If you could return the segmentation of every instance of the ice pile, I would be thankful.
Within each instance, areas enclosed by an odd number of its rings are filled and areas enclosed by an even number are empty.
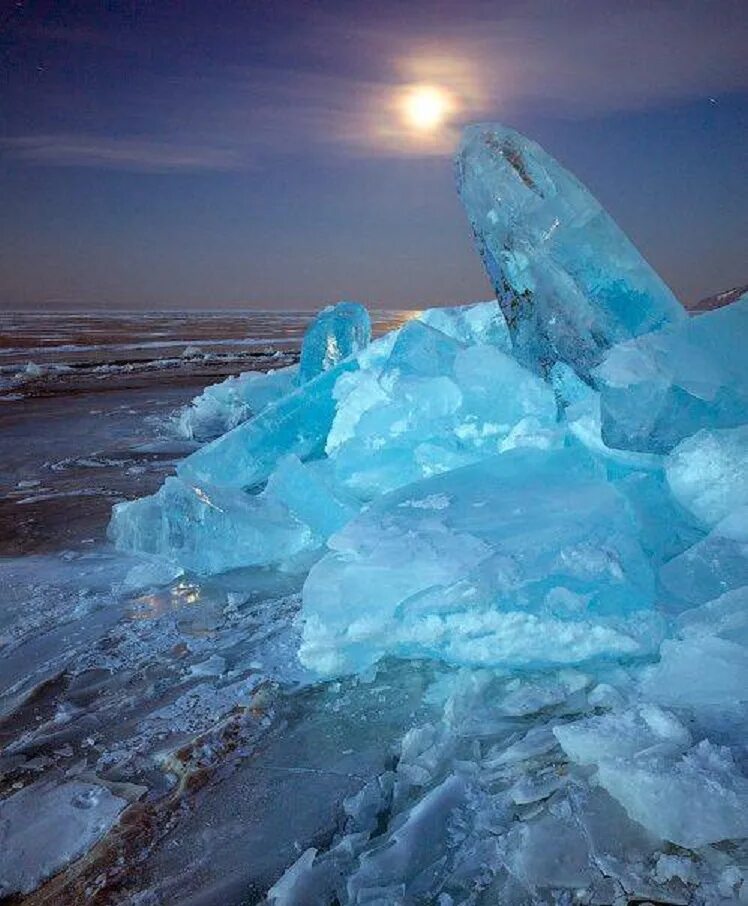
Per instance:
[[[246,565],[310,569],[304,592],[305,622],[302,661],[325,674],[366,668],[385,654],[437,657],[456,664],[532,667],[646,655],[666,630],[662,616],[739,587],[746,579],[745,414],[748,391],[739,353],[747,330],[748,300],[689,321],[670,292],[590,194],[537,145],[501,126],[469,128],[458,157],[459,188],[483,256],[501,294],[499,301],[425,312],[372,344],[365,308],[345,302],[322,311],[305,336],[298,375],[289,370],[218,385],[213,397],[232,401],[221,410],[237,413],[246,405],[257,413],[186,458],[155,496],[116,506],[110,531],[119,547],[166,557],[185,569],[210,574]]]
[[[347,849],[347,902],[362,902],[377,891],[389,903],[412,883],[408,859],[428,859],[412,852],[430,809],[450,814],[488,796],[499,776],[510,782],[487,821],[507,825],[496,858],[530,891],[545,886],[581,889],[592,883],[590,833],[597,809],[616,807],[667,861],[652,863],[642,896],[682,889],[696,876],[728,898],[742,883],[708,846],[745,837],[748,789],[740,770],[748,693],[746,597],[748,582],[748,393],[744,354],[748,333],[748,299],[690,321],[668,289],[589,193],[538,146],[501,125],[469,129],[458,157],[459,189],[499,301],[426,312],[369,345],[368,318],[344,305],[323,312],[305,337],[298,382],[277,395],[275,383],[260,412],[186,458],[155,496],[116,506],[110,531],[119,547],[166,557],[186,569],[207,574],[249,565],[306,570],[300,661],[323,677],[366,672],[390,656],[445,665],[478,684],[514,673],[476,734],[499,733],[510,700],[521,709],[523,677],[533,676],[529,694],[535,723],[522,739],[506,732],[492,753],[463,753],[457,773],[454,735],[443,771],[426,770],[423,796],[395,808],[389,849],[357,855],[361,837]],[[544,856],[551,840],[568,832],[580,845],[578,871],[561,853],[550,876]],[[521,830],[507,822],[506,808],[548,799],[558,806],[553,813],[530,812]],[[473,826],[465,832],[477,847],[464,855],[475,867],[499,839]],[[700,852],[701,866],[684,868],[657,849],[663,841]],[[279,891],[275,902],[296,902],[288,891],[318,869],[313,853]],[[627,888],[621,843],[601,877]],[[561,790],[552,765],[573,771],[576,798]],[[526,765],[542,755],[536,782]],[[434,853],[446,848],[448,835],[433,840]]]

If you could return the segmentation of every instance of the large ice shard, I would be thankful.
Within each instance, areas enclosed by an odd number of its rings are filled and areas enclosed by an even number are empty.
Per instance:
[[[177,474],[188,484],[222,486],[248,489],[260,485],[266,480],[281,457],[290,453],[303,460],[322,455],[336,412],[336,385],[341,376],[362,367],[374,368],[388,357],[398,332],[393,332],[316,376],[263,409],[258,416],[240,425],[189,456],[178,465]]]
[[[458,188],[484,263],[504,311],[518,358],[545,373],[557,359],[568,363],[585,377],[610,345],[685,320],[686,314],[672,293],[589,191],[536,143],[501,124],[483,124],[467,128],[456,160]]]
[[[371,321],[366,307],[354,302],[342,302],[322,310],[307,329],[302,346],[300,364],[266,372],[245,372],[208,387],[187,406],[182,409],[174,421],[174,429],[179,436],[202,442],[215,439],[262,412],[265,408],[291,392],[296,385],[306,383],[367,346],[371,339]]]
[[[594,374],[601,391],[601,408],[603,436],[607,444],[617,448],[666,453],[683,439],[703,428],[729,428],[745,423],[748,418],[748,370],[745,366],[748,331],[748,297],[731,305],[691,318],[679,324],[630,340],[611,349]]]
[[[365,669],[386,652],[411,657],[430,656],[457,664],[519,666],[582,662],[599,656],[628,656],[641,652],[655,638],[649,612],[653,601],[653,575],[636,536],[636,526],[616,490],[600,476],[594,462],[579,451],[519,449],[409,486],[379,499],[329,540],[330,552],[310,570],[303,592],[305,623],[301,656],[305,664],[327,674]]]
[[[328,306],[319,313],[307,330],[303,341],[299,369],[299,382],[303,384],[324,372],[329,370],[348,357],[360,351],[368,345],[371,339],[371,321],[367,309],[359,303],[344,301],[332,306]]]

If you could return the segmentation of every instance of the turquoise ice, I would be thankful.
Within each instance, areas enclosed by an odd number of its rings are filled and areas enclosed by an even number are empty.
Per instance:
[[[499,300],[419,312],[399,329],[367,345],[339,307],[322,312],[305,339],[301,372],[220,384],[192,406],[191,425],[232,428],[184,460],[154,496],[116,505],[109,532],[119,548],[166,560],[171,571],[210,575],[241,567],[263,567],[304,576],[295,652],[283,652],[313,680],[341,678],[321,687],[343,713],[351,689],[401,694],[400,682],[425,684],[414,720],[391,765],[343,803],[344,821],[331,845],[304,851],[267,894],[271,904],[445,897],[460,903],[476,895],[476,877],[489,879],[479,898],[500,902],[544,902],[551,893],[592,903],[635,898],[671,902],[735,902],[748,883],[735,858],[748,831],[748,784],[743,771],[748,679],[748,398],[745,363],[748,300],[689,320],[672,295],[588,192],[536,145],[502,127],[475,127],[459,154],[460,187]]]
[[[371,323],[369,313],[364,306],[356,302],[343,301],[333,306],[329,306],[321,311],[307,330],[303,341],[299,369],[299,383],[303,384],[324,372],[329,370],[343,360],[365,348],[371,340]]]
[[[344,373],[355,369],[359,366],[355,359],[347,359],[330,370],[324,372],[264,409],[258,416],[240,425],[184,459],[177,468],[177,475],[186,482],[197,485],[208,485],[250,489],[265,482],[281,456],[291,454],[303,459],[321,455],[335,412],[333,392],[337,379]]]
[[[301,656],[303,663],[325,674],[364,670],[387,652],[409,657],[431,657],[466,665],[536,666],[581,662],[601,657],[630,656],[645,651],[655,638],[657,621],[650,619],[655,590],[653,574],[624,501],[591,457],[575,449],[518,449],[410,485],[380,498],[328,541],[329,553],[311,569],[303,590],[305,620]]]
[[[481,257],[506,316],[518,359],[545,373],[558,360],[566,362],[585,377],[611,345],[671,324],[678,324],[687,318],[677,299],[590,192],[539,145],[502,124],[471,125],[465,132],[456,161],[458,190],[472,228]]]
[[[632,450],[667,452],[682,440],[703,428],[734,428],[746,421],[748,412],[748,370],[746,366],[746,338],[748,334],[748,296],[733,304],[620,344],[611,349],[595,373],[595,381],[600,386],[603,436],[610,446]]]
[[[558,411],[553,391],[543,380],[517,363],[506,351],[506,335],[501,331],[495,303],[487,303],[482,313],[491,325],[486,332],[479,330],[477,335],[493,342],[463,342],[429,325],[437,320],[429,314],[402,326],[388,359],[377,369],[363,369],[343,377],[336,387],[337,409],[325,449],[339,480],[365,500],[373,499],[385,492],[417,480],[462,466],[515,446],[545,446],[555,441]],[[446,309],[438,323],[469,340],[465,330],[452,330],[465,311]]]
[[[184,438],[201,442],[211,440],[231,430],[290,392],[298,380],[298,366],[289,367],[263,372],[245,372],[208,387],[188,405],[181,410],[175,420],[176,433]]]

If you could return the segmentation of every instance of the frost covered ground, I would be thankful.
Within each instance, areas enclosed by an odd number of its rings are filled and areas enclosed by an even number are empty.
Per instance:
[[[151,434],[120,445],[150,456],[113,510],[107,545],[78,536],[67,552],[8,558],[1,564],[9,593],[2,615],[0,879],[8,896],[30,903],[235,904],[488,906],[492,904],[711,904],[747,901],[748,785],[746,774],[748,394],[744,364],[748,300],[691,318],[589,192],[536,145],[503,127],[474,127],[458,154],[458,187],[498,301],[416,313],[371,343],[367,310],[351,303],[324,310],[306,334],[299,367],[290,358],[269,374],[246,373],[209,387],[176,412],[134,410],[122,431]],[[96,461],[121,462],[97,445]]]

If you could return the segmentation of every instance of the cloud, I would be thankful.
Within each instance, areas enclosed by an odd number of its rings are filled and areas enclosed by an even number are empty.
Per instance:
[[[70,167],[91,167],[157,173],[209,170],[235,170],[247,165],[236,150],[125,138],[108,138],[80,135],[53,134],[24,136],[3,140],[0,144],[10,157],[42,165]]]
[[[427,157],[452,153],[462,123],[493,118],[511,121],[532,114],[582,118],[655,108],[748,89],[748,71],[743,63],[748,34],[744,0],[628,0],[624,3],[598,0],[479,0],[450,4],[390,4],[385,0],[372,11],[353,2],[333,18],[317,12],[298,20],[298,27],[254,36],[264,47],[265,65],[236,65],[216,32],[214,53],[174,65],[165,53],[152,54],[146,42],[134,44],[140,59],[129,80],[111,79],[93,91],[88,85],[45,84],[40,110],[54,96],[53,110],[33,133],[22,109],[23,134],[2,142],[6,154],[35,164],[100,167],[163,173],[205,170],[234,170],[256,165],[264,158],[286,155],[334,157],[342,155]],[[456,100],[456,115],[441,131],[423,135],[407,127],[397,108],[403,85],[427,82],[445,87]],[[45,39],[105,49],[115,38],[87,27],[62,31],[46,27]],[[178,33],[169,46],[180,47]],[[208,60],[227,60],[221,67]]]
[[[582,118],[645,110],[748,89],[748,73],[744,61],[748,24],[742,0],[721,0],[718,6],[685,0],[628,0],[624,5],[585,0],[538,0],[519,3],[467,3],[430,12],[420,4],[416,14],[401,5],[393,12],[377,6],[377,20],[316,18],[305,23],[303,35],[286,35],[277,58],[300,60],[292,67],[245,67],[222,72],[207,92],[204,77],[189,90],[191,119],[228,142],[252,146],[254,155],[305,153],[419,157],[452,153],[460,126],[479,119],[511,119],[529,114]],[[405,84],[430,83],[445,87],[457,101],[455,118],[442,132],[420,136],[402,122],[397,102]],[[177,104],[172,125],[176,129],[181,112]]]

